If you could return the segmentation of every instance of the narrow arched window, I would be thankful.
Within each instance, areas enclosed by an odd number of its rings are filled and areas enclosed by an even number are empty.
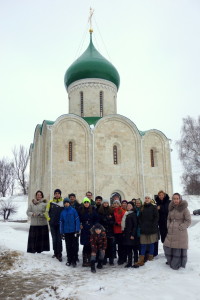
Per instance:
[[[70,141],[68,145],[69,161],[71,161],[73,160],[73,143]]]
[[[115,144],[113,147],[113,162],[114,164],[118,164],[118,156],[117,147]]]
[[[150,151],[150,157],[151,167],[155,167],[154,156],[154,151],[152,148]]]
[[[100,117],[104,116],[103,115],[103,91],[100,91]]]
[[[83,93],[81,90],[80,95],[80,103],[81,113],[81,117],[83,117],[84,113],[84,108],[83,97]]]

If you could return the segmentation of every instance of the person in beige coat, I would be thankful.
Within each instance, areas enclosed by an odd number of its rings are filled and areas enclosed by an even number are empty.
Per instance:
[[[179,193],[174,193],[171,202],[169,205],[169,212],[167,222],[167,226],[168,232],[164,242],[164,250],[167,261],[166,264],[168,264],[172,269],[177,270],[181,267],[185,268],[187,261],[188,237],[187,229],[191,223],[191,217],[190,213],[188,209],[188,205],[187,201],[183,200]]]
[[[28,239],[27,252],[33,253],[38,252],[36,253],[40,253],[43,251],[50,251],[49,240],[49,233],[48,228],[47,221],[44,215],[47,203],[45,199],[42,191],[37,191],[35,195],[35,197],[29,205],[27,210],[27,214],[30,218],[31,220]]]

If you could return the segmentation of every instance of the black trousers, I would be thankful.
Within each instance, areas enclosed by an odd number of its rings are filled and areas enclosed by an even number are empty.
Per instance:
[[[123,237],[122,233],[117,233],[119,234],[114,234],[115,240],[115,242],[117,246],[118,258],[118,262],[125,262],[126,258],[126,250],[124,245],[123,244]]]
[[[114,237],[107,237],[107,247],[105,253],[105,258],[114,259],[116,254],[115,251],[116,253],[115,241]]]
[[[77,261],[78,253],[78,237],[75,237],[75,232],[73,233],[65,233],[65,240],[67,256],[67,261],[70,263],[75,263]]]
[[[62,241],[60,231],[59,225],[50,225],[50,229],[52,237],[53,245],[54,255],[57,256],[62,256]]]

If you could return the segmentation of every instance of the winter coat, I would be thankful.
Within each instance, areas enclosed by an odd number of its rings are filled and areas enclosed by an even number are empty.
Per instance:
[[[155,198],[157,206],[160,206],[160,209],[158,210],[159,216],[159,220],[158,225],[159,223],[159,228],[161,235],[161,237],[167,233],[167,224],[168,210],[170,202],[168,194],[166,194],[163,200],[160,200],[158,196]]]
[[[118,208],[114,208],[114,213],[115,223],[113,228],[114,232],[114,234],[122,233],[121,224],[122,219],[124,214],[125,214],[125,211],[120,207],[116,207]]]
[[[157,206],[152,204],[153,203],[144,203],[144,205],[141,210],[139,217],[139,225],[141,234],[148,235],[158,233],[158,221],[159,217],[158,213]]]
[[[99,222],[105,229],[107,238],[110,238],[114,236],[113,226],[115,222],[115,217],[114,219],[113,211],[111,214],[110,207],[101,207],[100,211],[99,212]]]
[[[30,225],[33,226],[42,226],[47,225],[47,221],[44,214],[45,214],[46,205],[47,201],[44,199],[38,201],[35,199],[33,199],[31,203],[29,205],[26,214],[31,218],[31,222]]]
[[[102,225],[102,229],[100,234],[97,234],[95,231],[94,227],[91,228],[91,233],[90,240],[91,250],[93,253],[97,253],[98,250],[103,250],[105,251],[107,247],[107,239],[104,227]]]
[[[168,216],[167,225],[168,233],[165,239],[164,246],[172,248],[181,249],[188,249],[188,236],[187,229],[191,223],[191,217],[190,213],[188,209],[188,205],[187,201],[183,200],[182,199],[178,206],[177,204],[176,206],[173,202],[170,203],[169,208],[169,212]]]
[[[125,227],[123,233],[123,244],[129,246],[134,246],[136,245],[138,240],[137,239],[137,219],[136,215],[134,211],[127,211],[124,216],[125,217]],[[133,240],[129,238],[132,236],[135,238]]]
[[[49,222],[50,226],[55,226],[60,224],[60,215],[64,207],[63,206],[63,199],[61,198],[57,199],[53,198],[55,199],[49,201],[46,207],[46,210],[45,215],[47,219]]]
[[[68,233],[79,232],[80,230],[80,220],[78,214],[76,210],[70,206],[68,207],[64,207],[63,211],[61,212],[60,219],[60,232],[61,234]]]
[[[98,221],[98,216],[94,207],[92,206],[91,206],[88,208],[81,206],[79,209],[79,216],[81,224],[83,228],[81,229],[80,242],[83,245],[88,245],[90,242],[90,230],[94,224],[95,225]],[[89,213],[89,209],[93,209],[91,211],[91,213]],[[83,208],[83,212],[82,210]]]
[[[81,204],[76,200],[73,202],[73,205],[71,201],[70,203],[71,207],[77,210],[77,213]]]

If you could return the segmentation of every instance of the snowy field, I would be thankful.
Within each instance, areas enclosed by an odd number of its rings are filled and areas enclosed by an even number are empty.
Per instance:
[[[1,255],[6,251],[17,251],[17,254],[14,265],[6,270],[0,269],[0,300],[18,299],[23,300],[61,299],[64,300],[83,300],[113,299],[117,300],[126,299],[148,300],[149,299],[160,300],[200,300],[200,216],[192,216],[192,225],[189,229],[189,240],[188,263],[185,269],[181,269],[177,271],[172,270],[166,265],[161,242],[159,244],[159,254],[154,261],[148,262],[144,266],[137,269],[126,269],[122,266],[106,266],[101,270],[97,270],[97,274],[92,274],[89,268],[85,268],[81,267],[82,260],[75,269],[66,266],[65,249],[63,252],[64,259],[61,263],[51,258],[53,251],[36,254],[26,253],[29,223],[25,223],[13,222],[16,220],[22,220],[26,219],[27,197],[19,197],[12,199],[18,204],[18,213],[12,217],[12,222],[6,222],[0,221],[0,249]],[[191,214],[194,209],[200,208],[200,197],[188,196],[183,198],[188,201]],[[80,249],[80,259],[81,257],[81,247]]]

